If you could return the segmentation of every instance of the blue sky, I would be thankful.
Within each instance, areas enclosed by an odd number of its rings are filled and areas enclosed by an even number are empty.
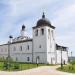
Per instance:
[[[37,20],[40,19],[43,11],[45,12],[46,18],[48,18],[52,24],[53,25],[56,27],[55,31],[55,35],[56,43],[69,47],[69,55],[72,50],[74,57],[75,55],[75,0],[0,0],[0,44],[5,43],[9,40],[8,39],[9,35],[13,35],[13,37],[19,36],[20,34],[21,27],[24,23],[26,26],[26,30],[30,37],[32,34],[32,27],[36,25]]]

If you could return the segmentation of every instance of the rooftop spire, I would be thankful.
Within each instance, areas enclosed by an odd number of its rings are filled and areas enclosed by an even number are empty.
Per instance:
[[[43,18],[45,18],[45,15],[43,11],[42,19]]]

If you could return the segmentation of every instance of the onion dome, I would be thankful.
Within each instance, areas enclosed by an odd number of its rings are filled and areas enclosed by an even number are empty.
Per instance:
[[[46,25],[51,25],[51,23],[45,18],[45,14],[43,12],[42,19],[38,20],[37,22],[37,26]]]
[[[25,28],[25,25],[22,25],[22,30],[25,30],[26,26]]]
[[[47,26],[48,26],[54,29],[55,27],[51,25],[50,21],[49,20],[45,18],[45,16],[44,11],[42,17],[42,18],[37,21],[37,23],[36,27]]]
[[[10,34],[9,38],[13,38],[12,34],[11,36]]]

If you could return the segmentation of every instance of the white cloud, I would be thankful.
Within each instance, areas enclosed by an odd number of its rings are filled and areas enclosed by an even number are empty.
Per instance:
[[[0,14],[1,18],[0,21],[3,23],[0,23],[1,26],[0,31],[0,36],[1,34],[0,40],[4,40],[4,41],[6,40],[7,41],[9,35],[12,34],[14,36],[18,36],[20,32],[19,30],[20,30],[22,24],[25,24],[27,27],[27,31],[28,31],[30,36],[33,34],[31,34],[32,29],[31,27],[35,25],[37,20],[38,17],[39,19],[40,12],[41,14],[43,10],[46,10],[49,15],[54,16],[53,17],[52,22],[55,27],[56,25],[56,41],[61,44],[64,45],[68,46],[73,49],[75,44],[74,41],[75,35],[74,37],[75,33],[74,31],[75,31],[73,28],[75,27],[74,24],[75,26],[75,20],[74,22],[75,18],[75,2],[68,3],[69,0],[65,0],[67,1],[63,0],[62,1],[58,0],[39,0],[41,1],[37,0],[1,0],[0,3],[4,4],[5,6],[6,4],[6,8],[1,9],[5,11],[1,11]],[[60,7],[56,8],[57,4],[57,2],[59,2],[58,4],[62,3],[64,1],[64,4],[61,6],[63,6],[62,8]],[[54,8],[51,7],[55,7],[54,6],[56,7],[53,9],[57,10],[54,12],[50,11]],[[51,15],[50,12],[54,13]],[[48,18],[52,18],[49,16],[48,16]]]
[[[68,5],[64,6],[64,8],[60,10],[58,10],[55,12],[56,18],[54,18],[53,22],[55,22],[53,23],[62,27],[65,26],[63,27],[68,27],[70,23],[71,24],[74,20],[75,16],[75,9],[74,11],[75,7],[75,4],[71,4],[71,5],[66,6]]]
[[[61,9],[56,11],[54,15],[57,16],[53,19],[53,23],[56,27],[56,39],[57,43],[62,44],[60,45],[68,46],[70,51],[72,50],[74,54],[72,55],[75,55],[74,47],[75,49],[74,45],[75,47],[75,29],[74,31],[75,23],[75,9],[74,11],[75,7],[75,3],[71,3],[73,4],[66,5]]]
[[[22,24],[18,21],[23,19],[23,21],[20,22],[26,21],[25,22],[26,25],[28,23],[29,25],[30,23],[29,27],[33,26],[31,24],[32,20],[31,22],[30,19],[29,19],[30,17],[28,16],[34,15],[35,17],[37,10],[38,12],[39,8],[51,3],[52,2],[54,1],[46,0],[39,0],[41,1],[37,0],[36,1],[34,0],[9,0],[11,1],[7,0],[6,1],[4,0],[2,1],[0,1],[0,4],[1,2],[4,6],[5,4],[7,9],[8,10],[2,9],[5,10],[6,13],[1,12],[1,14],[3,22],[1,25],[2,25],[1,32],[0,34],[3,33],[2,35],[8,34],[9,31],[9,34],[14,27],[15,29],[17,25],[14,23],[19,22],[20,24]],[[26,20],[24,20],[23,17],[26,18]],[[30,21],[27,22],[27,19]],[[27,17],[28,17],[29,17],[28,19]],[[18,26],[19,28],[19,25]]]

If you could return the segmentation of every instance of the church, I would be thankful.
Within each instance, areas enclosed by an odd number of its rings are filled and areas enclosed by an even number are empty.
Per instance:
[[[60,64],[65,62],[66,65],[68,62],[68,49],[67,47],[58,45],[55,41],[54,32],[55,28],[50,22],[47,18],[46,20],[45,14],[43,12],[42,18],[38,20],[35,26],[33,27],[32,28],[32,33],[33,31],[32,38],[28,37],[30,36],[25,35],[26,28],[25,25],[22,25],[21,32],[20,36],[19,36],[15,38],[14,38],[11,36],[9,36],[10,40],[9,39],[8,43],[0,45],[0,59],[5,59],[10,58],[14,61],[19,62],[32,63],[36,63],[51,64]]]

